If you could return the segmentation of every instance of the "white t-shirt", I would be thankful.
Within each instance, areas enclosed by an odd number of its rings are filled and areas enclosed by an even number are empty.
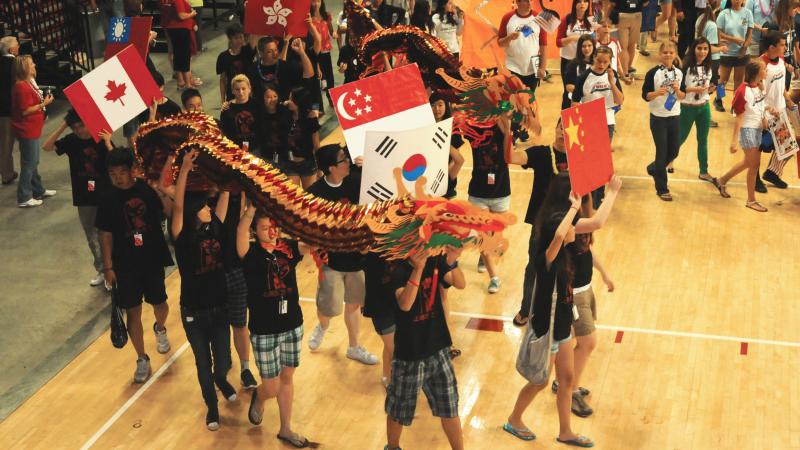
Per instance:
[[[664,66],[656,66],[646,73],[642,91],[642,97],[647,101],[646,95],[662,87],[667,87],[668,94],[659,96],[647,102],[651,114],[658,117],[670,117],[680,115],[680,102],[676,97],[674,103],[671,109],[666,109],[665,104],[670,94],[676,95],[672,83],[677,82],[679,86],[682,85],[683,75],[680,69],[674,66],[669,70]]]
[[[765,110],[765,106],[766,93],[758,86],[752,87],[743,82],[735,92],[732,107],[733,112],[739,115],[743,115],[742,128],[748,128],[763,129],[763,119]]]
[[[710,98],[708,90],[710,86],[710,82],[712,75],[711,67],[707,69],[702,66],[697,66],[691,70],[688,68],[684,69],[684,75],[682,89],[686,94],[685,98],[680,103],[690,105],[701,105],[709,101]],[[697,87],[704,87],[703,92],[688,92],[685,88],[695,88]]]
[[[766,76],[764,80],[764,84],[766,96],[766,105],[773,107],[776,111],[781,112],[786,109],[786,104],[784,95],[785,91],[786,75],[786,69],[783,57],[779,57],[775,62],[770,61],[766,54],[760,56],[766,67]]]
[[[593,30],[598,26],[595,22],[593,18],[589,18],[589,28],[587,29],[584,25],[584,21],[578,21],[574,24],[566,25],[564,38],[577,35],[578,36],[585,34],[592,34]],[[576,57],[577,49],[577,42],[573,42],[560,47],[560,57],[566,59],[571,60]]]
[[[462,19],[455,15],[454,16],[456,23],[454,24],[446,20],[446,18],[441,18],[439,14],[434,14],[431,19],[434,26],[432,32],[432,34],[442,40],[447,46],[451,53],[456,53],[460,52],[460,44],[458,38],[458,33],[463,29],[464,23]]]
[[[618,59],[621,52],[621,46],[616,38],[611,38],[607,44],[597,43],[597,47],[604,46],[610,48],[612,52],[612,57],[611,61],[610,66],[613,70],[617,71],[618,67]]]
[[[603,98],[605,102],[607,125],[615,125],[615,116],[614,109],[615,103],[612,89],[608,79],[608,73],[596,73],[590,68],[581,74],[576,81],[575,88],[572,94],[572,101],[578,103],[585,103],[599,98]],[[616,77],[615,84],[618,89],[622,90],[618,76]]]
[[[506,51],[506,68],[512,72],[524,76],[537,74],[539,66],[540,46],[547,45],[547,35],[535,21],[535,15],[531,12],[527,17],[518,16],[515,11],[511,11],[502,18],[498,33],[498,38],[504,38],[515,31],[520,33],[518,38],[510,41]],[[524,30],[530,30],[526,37]]]

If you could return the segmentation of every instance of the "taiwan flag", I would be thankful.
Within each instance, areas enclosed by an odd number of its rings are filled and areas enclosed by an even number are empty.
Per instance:
[[[305,21],[310,11],[310,0],[247,0],[245,7],[245,18],[244,29],[246,33],[257,35],[267,35],[275,37],[282,37],[288,34],[295,37],[306,37],[308,30],[308,25]]]
[[[364,154],[366,131],[400,131],[418,128],[435,124],[435,120],[417,64],[411,64],[330,89],[330,93],[351,157],[355,158]]]
[[[135,46],[142,59],[145,60],[148,54],[149,46],[149,38],[152,25],[152,17],[111,17],[108,30],[104,55],[104,59],[107,60],[121,51],[131,44]]]
[[[113,132],[145,110],[156,99],[160,99],[164,96],[156,84],[135,47],[129,46],[65,89],[64,93],[96,141],[99,141],[99,134],[103,129]]]
[[[561,112],[565,143],[572,189],[576,194],[586,195],[609,182],[614,172],[610,140],[608,132],[604,98],[600,98],[589,102],[576,105]]]

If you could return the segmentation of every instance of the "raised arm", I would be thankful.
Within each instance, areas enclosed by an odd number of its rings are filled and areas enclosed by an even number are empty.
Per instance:
[[[570,199],[571,205],[555,232],[554,236],[547,248],[545,253],[546,265],[548,269],[556,258],[561,249],[563,242],[566,237],[574,219],[580,207],[581,201],[581,197],[574,193],[570,193]]]
[[[301,39],[297,39],[291,42],[292,50],[297,53],[301,60],[303,71],[302,77],[305,79],[314,77],[314,69],[312,64],[308,56],[305,51],[305,43]]]
[[[226,219],[230,196],[230,192],[226,191],[222,191],[219,196],[215,209],[215,215],[220,221],[224,223]]]
[[[462,270],[458,266],[458,259],[463,252],[463,248],[457,248],[449,245],[446,250],[446,262],[452,269],[448,272],[447,272],[443,278],[446,283],[455,288],[461,290],[465,288],[466,284],[465,278]]]
[[[185,201],[185,190],[189,172],[194,168],[194,161],[197,157],[197,151],[194,150],[185,154],[183,160],[179,174],[176,183],[176,191],[172,213],[171,232],[173,239],[177,239],[182,230],[183,224],[183,216]]]
[[[250,228],[255,216],[256,210],[255,205],[249,204],[241,218],[237,228],[236,241],[236,247],[238,256],[243,259],[249,250]]]
[[[602,203],[593,216],[589,218],[580,218],[576,224],[576,233],[590,233],[602,228],[607,220],[613,207],[616,198],[622,183],[621,177],[614,175],[611,180]]]
[[[427,261],[427,251],[419,251],[410,257],[410,261],[414,269],[404,287],[397,289],[395,293],[399,308],[403,311],[409,311],[411,308],[416,298],[420,284],[421,279],[424,268]]]
[[[55,151],[55,143],[64,131],[66,130],[67,126],[66,122],[62,122],[59,127],[50,134],[47,139],[41,147],[46,151]]]

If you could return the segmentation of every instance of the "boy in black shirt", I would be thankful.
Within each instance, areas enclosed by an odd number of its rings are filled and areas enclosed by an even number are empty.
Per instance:
[[[388,449],[398,449],[403,426],[411,426],[420,387],[424,391],[434,415],[441,418],[442,425],[452,449],[463,449],[463,439],[458,412],[458,397],[457,384],[449,350],[452,343],[441,299],[441,290],[451,286],[462,290],[466,285],[463,273],[458,267],[458,259],[463,249],[450,247],[445,256],[427,257],[427,252],[419,252],[411,256],[407,263],[398,265],[393,274],[392,282],[397,302],[396,319],[395,348],[391,379],[387,392],[386,402]]]
[[[95,222],[97,212],[98,198],[110,188],[110,182],[105,164],[107,154],[113,147],[110,133],[104,132],[100,134],[102,140],[96,143],[75,110],[71,109],[67,114],[61,126],[50,135],[42,146],[45,151],[54,151],[59,155],[67,155],[69,159],[71,181],[73,200],[73,205],[77,207],[79,218],[88,244],[93,256],[93,260],[96,276],[89,282],[90,286],[99,286],[104,282],[103,267],[103,260]],[[68,127],[72,132],[62,139],[58,139]]]
[[[150,122],[160,120],[165,118],[182,112],[180,106],[166,96],[162,96],[161,100],[154,100],[151,104],[147,111],[143,111],[138,117],[140,123]],[[163,93],[165,85],[165,81],[163,77],[160,73],[155,73],[153,76],[154,80],[162,92]],[[135,139],[135,135],[132,139],[133,142]]]
[[[348,331],[349,343],[347,357],[369,365],[378,364],[378,358],[358,344],[359,324],[359,310],[364,305],[365,285],[363,266],[363,256],[357,252],[340,253],[336,252],[328,252],[328,262],[320,268],[322,273],[317,291],[316,300],[319,323],[313,330],[309,342],[309,348],[314,351],[320,346],[330,323],[330,319],[342,313],[342,300],[335,296],[335,291],[344,289],[345,323]],[[318,165],[323,170],[324,176],[309,187],[307,191],[320,198],[341,203],[358,203],[360,181],[350,176],[350,160],[346,155],[345,150],[337,144],[322,146],[317,152]]]
[[[144,383],[150,375],[150,360],[144,349],[142,321],[142,297],[153,306],[156,320],[153,327],[157,340],[157,350],[163,354],[170,350],[165,325],[169,309],[164,281],[164,267],[173,265],[161,226],[161,220],[164,207],[155,191],[143,181],[135,179],[132,172],[135,159],[132,149],[117,148],[109,152],[106,162],[112,186],[107,195],[100,203],[97,213],[96,226],[100,231],[100,240],[103,258],[106,285],[116,288],[116,300],[119,306],[126,309],[127,325],[132,344],[138,356],[134,382]]]
[[[255,51],[250,45],[245,43],[245,35],[241,26],[237,24],[232,24],[226,30],[226,35],[228,39],[228,49],[220,53],[216,62],[216,72],[219,76],[219,88],[221,103],[233,99],[233,93],[230,86],[230,82],[236,75],[243,74],[253,61],[255,55]]]

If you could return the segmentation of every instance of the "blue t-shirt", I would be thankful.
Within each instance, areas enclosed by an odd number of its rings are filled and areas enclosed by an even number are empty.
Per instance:
[[[766,22],[775,23],[776,7],[779,0],[747,0],[744,7],[752,13],[754,23],[760,27],[763,27]],[[761,39],[762,35],[760,31],[753,29],[752,44],[758,45]]]
[[[726,9],[720,12],[716,22],[718,29],[726,34],[744,39],[746,38],[748,29],[753,27],[754,23],[751,11],[745,8],[742,8],[737,11],[732,9]],[[725,53],[725,56],[737,56],[741,46],[733,42],[727,42],[728,52]]]
[[[718,28],[716,23],[708,19],[702,32],[702,36],[706,38],[712,46],[719,46]],[[720,52],[715,53],[711,53],[711,60],[719,60],[721,56]],[[695,28],[699,27],[701,22],[703,19],[701,16],[696,23]]]

